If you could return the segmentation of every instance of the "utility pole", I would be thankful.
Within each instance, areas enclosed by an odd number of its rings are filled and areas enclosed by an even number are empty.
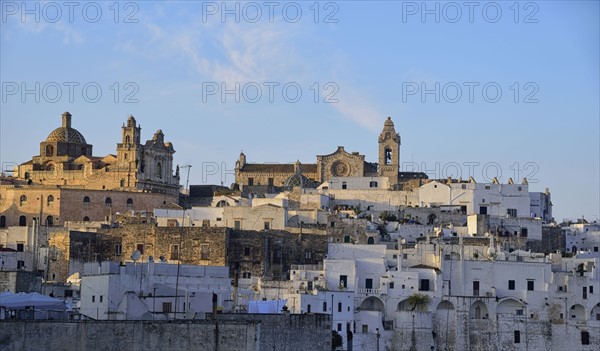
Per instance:
[[[187,204],[187,198],[183,206],[183,210],[181,228],[178,248],[177,251],[177,273],[176,277],[175,298],[174,315],[173,320],[177,319],[178,303],[178,297],[179,281],[180,271],[182,246],[183,240],[182,240],[184,232],[184,226],[185,216]],[[186,192],[186,196],[190,197],[189,196],[189,190],[187,189],[189,184],[189,176],[190,170],[192,166],[190,165],[185,165],[180,168],[187,168]]]

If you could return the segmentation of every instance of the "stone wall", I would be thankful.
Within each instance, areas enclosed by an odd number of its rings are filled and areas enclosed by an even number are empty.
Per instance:
[[[108,322],[98,321],[64,322],[40,321],[0,321],[0,349],[7,351],[27,350],[31,351],[40,350],[89,351],[154,350],[256,350],[260,329],[259,323],[250,321],[243,322],[231,321],[196,321],[174,322],[150,321],[112,321]]]
[[[327,251],[327,239],[325,235],[313,234],[293,234],[286,231],[253,231],[231,230],[228,258],[231,274],[235,274],[238,270],[241,278],[246,272],[253,276],[260,277],[285,278],[292,264],[317,264],[323,260]]]
[[[41,292],[41,288],[42,280],[41,276],[34,274],[36,273],[25,271],[0,271],[0,292],[9,291],[14,293],[25,292]]]
[[[8,351],[27,350],[54,350],[77,351],[92,350],[96,351],[147,350],[278,350],[286,351],[299,350],[331,350],[331,320],[329,315],[269,315],[234,314],[220,316],[215,320],[165,321],[77,321],[70,322],[46,321],[0,321],[0,349]]]

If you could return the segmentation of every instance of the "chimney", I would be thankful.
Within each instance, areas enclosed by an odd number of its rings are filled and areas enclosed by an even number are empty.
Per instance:
[[[68,112],[64,112],[62,115],[62,127],[65,128],[71,128],[71,117],[72,115]]]

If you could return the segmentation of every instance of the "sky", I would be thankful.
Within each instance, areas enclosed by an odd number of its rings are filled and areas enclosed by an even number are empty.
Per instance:
[[[333,153],[339,145],[365,155],[368,161],[377,163],[377,139],[386,118],[390,115],[402,140],[400,159],[402,171],[424,171],[432,178],[473,178],[480,182],[528,179],[530,191],[551,190],[555,219],[582,218],[597,220],[600,213],[600,26],[599,1],[466,2],[408,1],[269,1],[245,2],[157,1],[37,2],[1,1],[0,78],[2,85],[0,112],[0,161],[3,172],[39,153],[39,143],[60,124],[62,111],[73,114],[73,125],[94,147],[94,155],[115,154],[123,123],[132,114],[142,126],[142,140],[147,140],[160,128],[176,150],[174,164],[190,165],[189,184],[233,184],[235,163],[242,149],[250,163],[315,163],[317,155]]]

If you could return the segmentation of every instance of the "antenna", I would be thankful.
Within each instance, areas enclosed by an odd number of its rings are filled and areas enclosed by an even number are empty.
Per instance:
[[[131,256],[131,259],[135,262],[140,259],[141,255],[141,252],[139,250],[135,250],[135,252],[134,250]]]

